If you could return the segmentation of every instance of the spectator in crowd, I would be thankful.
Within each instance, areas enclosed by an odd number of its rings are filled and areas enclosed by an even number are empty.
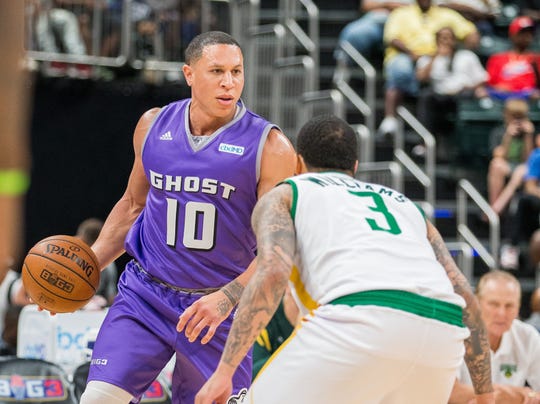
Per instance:
[[[79,22],[76,15],[71,11],[61,7],[52,0],[38,0],[35,3],[37,15],[36,28],[36,37],[39,50],[51,53],[65,53],[73,55],[87,55],[87,50],[80,31]],[[89,78],[91,75],[91,66],[83,64],[75,64],[72,69],[68,72],[68,64],[54,61],[50,63],[47,74],[52,75],[64,75],[69,73],[81,78]]]
[[[536,404],[540,403],[540,335],[533,327],[518,320],[521,298],[521,287],[519,281],[510,273],[499,270],[493,270],[481,276],[476,289],[476,294],[478,298],[481,310],[481,316],[485,324],[491,351],[491,362],[492,378],[494,385],[496,402],[503,404],[523,403]],[[454,387],[449,403],[456,404],[469,404],[474,397],[469,374],[464,362],[458,374],[458,380]]]
[[[473,24],[455,11],[450,9],[433,5],[431,0],[416,0],[417,4],[401,7],[391,12],[385,25],[384,34],[384,41],[386,45],[386,53],[384,63],[384,70],[386,77],[385,106],[385,117],[379,126],[378,135],[396,132],[398,125],[396,116],[398,107],[404,94],[417,95],[418,91],[418,82],[415,75],[415,63],[421,55],[432,55],[436,53],[435,33],[445,26],[451,27],[459,41],[463,41],[467,48],[477,48],[479,41],[478,32]]]
[[[181,52],[180,23],[180,0],[144,0],[151,7],[151,21],[156,25],[154,29],[159,39],[154,46],[154,56],[160,59],[171,61],[178,60],[182,57]]]
[[[406,5],[414,4],[414,0],[396,0],[392,1],[378,0],[362,0],[360,3],[360,9],[361,17],[347,24],[340,33],[339,38],[339,42],[348,41],[360,53],[365,57],[369,57],[373,51],[381,48],[383,43],[383,38],[384,26],[390,12],[397,8]],[[343,51],[338,48],[335,52],[335,57],[338,63],[346,63],[347,59]]]
[[[487,80],[487,74],[478,57],[475,53],[467,49],[458,49],[454,32],[451,27],[444,27],[436,32],[436,53],[432,56],[424,55],[419,58],[416,65],[416,76],[420,83],[426,83],[425,88],[421,89],[417,104],[417,117],[431,133],[438,134],[445,130],[444,124],[448,124],[445,113],[455,111],[457,98],[461,96],[473,96],[480,98],[487,96],[484,85]]]
[[[537,274],[537,276],[540,276],[540,229],[534,230],[534,232],[529,241],[528,251],[529,253],[529,260],[530,264],[533,269]]]
[[[27,115],[30,91],[23,68],[24,52],[24,13],[25,3],[18,1],[2,1],[0,5],[0,46],[3,58],[0,64],[0,105],[2,109],[2,119],[0,123],[0,326],[1,332],[0,353],[12,355],[16,350],[16,336],[17,332],[15,306],[29,304],[18,273],[12,270],[14,264],[12,256],[18,258],[22,248],[24,208],[24,198],[29,185],[29,167],[31,159],[28,145],[27,124],[30,120]]]
[[[13,304],[8,306],[3,319],[4,323],[4,327],[1,334],[0,347],[0,356],[17,356],[18,324],[20,314],[24,306]]]
[[[132,0],[130,7],[130,20],[133,25],[135,56],[141,59],[153,58],[160,60],[177,60],[181,57],[180,12],[181,4],[180,0]],[[117,56],[120,50],[122,15],[124,7],[124,0],[110,0],[103,11],[104,15],[103,24],[107,33],[103,41],[102,55],[109,57]]]
[[[540,286],[533,291],[531,296],[530,303],[530,307],[531,313],[529,317],[524,321],[533,326],[540,332]]]
[[[494,128],[490,136],[490,147],[492,151],[492,157],[488,169],[487,180],[488,200],[493,210],[498,214],[502,214],[515,194],[516,190],[522,185],[524,176],[527,168],[526,164],[528,157],[534,148],[533,137],[535,128],[529,117],[529,105],[524,99],[507,99],[504,105],[503,124]]]
[[[499,0],[439,0],[438,5],[443,7],[447,7],[456,11],[475,24],[481,36],[491,36],[495,35],[494,20],[501,12],[501,4]]]
[[[55,7],[69,10],[71,12],[76,16],[78,20],[80,33],[86,49],[89,54],[92,48],[93,15],[96,8],[102,9],[106,7],[107,0],[52,0],[55,5]]]
[[[112,303],[117,293],[118,270],[114,260],[105,269],[101,271],[100,279],[100,283],[95,295],[85,308],[101,308]],[[104,224],[102,220],[95,218],[90,218],[81,222],[77,228],[76,237],[81,238],[84,242],[90,246],[95,242],[99,235]]]
[[[510,24],[508,30],[508,35],[513,47],[510,50],[493,54],[487,59],[486,68],[489,74],[488,87],[488,91],[493,98],[502,99],[513,97],[518,97],[536,99],[540,98],[540,92],[538,85],[539,54],[529,51],[534,38],[535,27],[534,22],[530,17],[524,16],[518,16]]]
[[[27,296],[19,273],[10,269],[3,280],[0,284],[0,333],[1,337],[0,342],[0,355],[11,355],[16,354],[17,324],[20,308],[30,303],[30,301]]]
[[[502,267],[506,269],[513,270],[519,269],[520,247],[520,243],[528,243],[532,235],[540,226],[540,141],[540,132],[534,136],[534,142],[535,148],[531,153],[527,162],[526,173],[524,179],[523,191],[519,198],[517,208],[514,219],[511,223],[510,233],[511,239],[510,244],[503,244],[501,248],[501,255],[500,262]]]
[[[199,0],[182,0],[180,4],[181,32],[181,48],[184,50],[192,39],[201,32],[201,28],[200,24],[201,14],[200,16],[201,9]]]
[[[22,243],[24,232],[24,199],[30,183],[29,170],[31,163],[30,149],[28,143],[29,139],[27,126],[31,120],[28,114],[31,88],[28,84],[26,75],[23,69],[24,51],[24,16],[25,6],[24,2],[14,1],[1,1],[0,6],[0,48],[2,52],[2,61],[0,65],[0,105],[2,109],[2,118],[0,122],[0,283],[2,283],[12,264],[13,257],[18,258],[22,250]]]
[[[122,24],[123,0],[109,0],[103,10],[103,30],[105,34],[102,40],[100,55],[107,57],[117,57],[120,53],[121,31]]]

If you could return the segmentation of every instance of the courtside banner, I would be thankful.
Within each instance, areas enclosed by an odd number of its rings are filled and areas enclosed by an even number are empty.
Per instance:
[[[10,375],[0,375],[0,402],[58,402],[66,399],[68,395],[68,387],[61,378],[52,376],[25,376],[14,374]]]

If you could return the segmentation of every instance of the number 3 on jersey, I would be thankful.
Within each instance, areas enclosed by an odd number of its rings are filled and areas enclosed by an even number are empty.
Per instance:
[[[382,197],[378,194],[374,192],[358,192],[348,191],[352,194],[361,197],[368,197],[372,199],[376,206],[367,206],[371,211],[379,213],[383,215],[386,222],[387,226],[382,226],[373,218],[366,217],[365,219],[373,231],[384,231],[396,235],[401,234],[402,231],[399,226],[394,216],[390,212],[387,207]]]
[[[215,244],[217,210],[213,204],[207,203],[191,201],[185,204],[184,217],[184,227],[182,243],[186,248],[200,250],[211,250]],[[178,217],[179,211],[178,206],[179,204],[177,200],[171,198],[167,198],[167,225],[166,244],[172,247],[176,247]]]

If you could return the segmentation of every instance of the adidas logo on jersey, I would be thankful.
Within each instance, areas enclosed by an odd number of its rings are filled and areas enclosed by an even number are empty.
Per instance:
[[[242,146],[237,146],[224,143],[220,143],[218,150],[221,152],[229,153],[239,155],[243,155],[244,153],[244,149],[246,149]]]
[[[173,140],[172,135],[170,131],[168,131],[166,132],[159,137],[160,140]]]

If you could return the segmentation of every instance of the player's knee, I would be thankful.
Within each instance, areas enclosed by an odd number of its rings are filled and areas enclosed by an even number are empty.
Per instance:
[[[105,403],[112,404],[127,404],[132,400],[133,396],[124,390],[118,387],[108,383],[97,381],[90,381],[80,399],[80,404],[101,404]]]

